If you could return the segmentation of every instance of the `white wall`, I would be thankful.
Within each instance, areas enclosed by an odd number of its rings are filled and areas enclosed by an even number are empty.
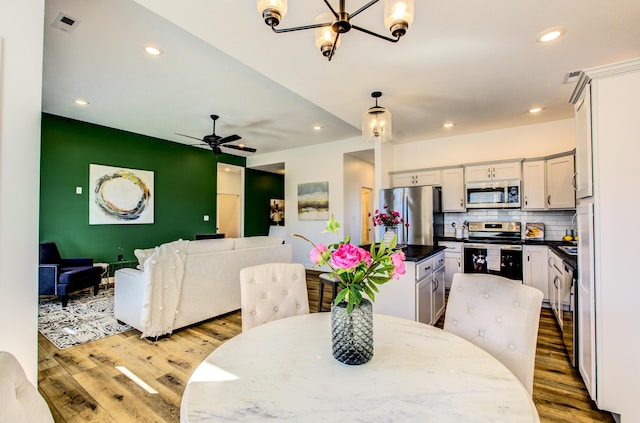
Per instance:
[[[392,160],[390,167],[395,171],[416,169],[517,158],[534,158],[572,150],[575,146],[575,119],[564,120],[476,133],[404,144],[395,145]]]
[[[0,350],[6,350],[16,355],[30,380],[35,384],[37,380],[37,314],[38,292],[37,286],[38,250],[39,167],[40,147],[41,95],[43,38],[44,0],[2,0],[0,7],[0,40],[2,48],[0,54],[0,293]]]

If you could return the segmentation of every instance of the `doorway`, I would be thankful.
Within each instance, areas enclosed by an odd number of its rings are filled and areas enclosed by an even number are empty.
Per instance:
[[[239,195],[231,194],[217,194],[217,233],[224,233],[226,238],[236,238],[240,237],[240,200]]]
[[[217,190],[216,225],[217,233],[224,233],[226,238],[237,238],[243,236],[244,184],[244,167],[223,163],[217,163]]]
[[[361,244],[365,245],[369,244],[373,242],[373,233],[371,215],[373,211],[373,190],[370,188],[361,187],[361,226]]]

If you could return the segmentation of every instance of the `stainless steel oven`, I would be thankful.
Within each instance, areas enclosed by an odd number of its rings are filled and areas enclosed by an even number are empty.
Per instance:
[[[469,242],[465,242],[463,247],[464,273],[484,273],[497,275],[521,282],[523,278],[523,271],[521,235],[519,222],[470,222],[469,227]]]

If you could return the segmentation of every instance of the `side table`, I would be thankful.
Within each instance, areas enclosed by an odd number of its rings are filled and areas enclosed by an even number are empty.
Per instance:
[[[125,268],[135,268],[139,261],[135,260],[124,260],[122,261],[117,261],[108,263],[109,268],[107,273],[109,274],[107,275],[113,275],[113,280],[115,284],[115,272],[120,269]]]
[[[100,267],[102,268],[101,279],[101,285],[108,289],[109,285],[109,263],[93,263],[94,268],[95,267]]]

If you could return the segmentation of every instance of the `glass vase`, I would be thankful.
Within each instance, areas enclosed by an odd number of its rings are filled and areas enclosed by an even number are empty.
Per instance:
[[[347,303],[343,302],[332,306],[331,314],[332,336],[332,347],[333,357],[337,360],[348,365],[358,365],[366,363],[373,357],[373,316],[372,303],[368,300],[363,298],[359,307],[354,307],[351,313],[347,313]]]

